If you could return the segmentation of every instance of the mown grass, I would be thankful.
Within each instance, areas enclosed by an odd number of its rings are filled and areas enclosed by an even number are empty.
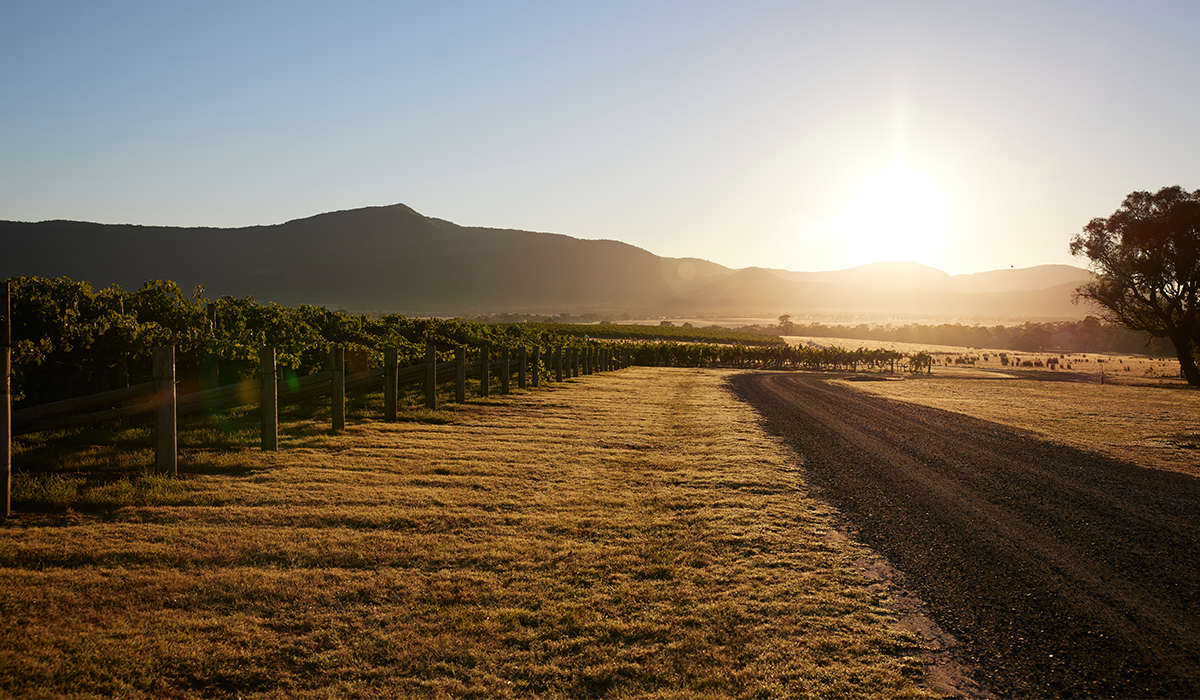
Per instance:
[[[920,639],[891,629],[892,616],[870,592],[852,564],[866,552],[845,538],[829,537],[835,514],[808,495],[796,466],[762,433],[750,409],[729,397],[718,371],[644,369],[580,378],[562,386],[410,416],[404,423],[382,423],[372,397],[360,399],[345,433],[329,433],[327,408],[295,409],[276,453],[259,452],[248,415],[233,415],[181,443],[183,479],[130,475],[116,448],[136,448],[135,435],[79,439],[80,458],[52,452],[57,441],[40,435],[13,459],[19,469],[38,466],[24,487],[44,511],[12,518],[0,531],[0,694],[11,696],[238,697],[918,697]]]

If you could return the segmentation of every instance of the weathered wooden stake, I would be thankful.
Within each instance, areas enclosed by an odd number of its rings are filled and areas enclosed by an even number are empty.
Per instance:
[[[398,411],[398,348],[387,348],[384,353],[385,371],[384,393],[385,405],[385,422],[396,422]]]
[[[481,347],[481,377],[480,396],[486,398],[490,396],[490,350],[488,346]]]
[[[261,450],[266,451],[278,451],[278,385],[276,367],[276,351],[274,347],[263,347],[259,351],[260,363],[261,395],[260,401],[261,421]]]
[[[343,347],[333,347],[330,354],[332,431],[341,433],[345,428],[345,353]]]
[[[527,375],[528,353],[526,347],[521,346],[518,351],[518,388],[523,390],[527,388]]]
[[[560,383],[563,381],[564,367],[564,361],[563,354],[564,348],[561,346],[557,346],[554,351],[554,359],[553,363],[555,368],[555,380]]]
[[[536,345],[532,347],[532,386],[536,388],[539,387],[540,379],[540,346]]]
[[[153,352],[153,377],[156,392],[155,405],[155,466],[158,473],[177,477],[177,437],[174,347],[154,347]]]
[[[436,348],[434,344],[430,343],[427,345],[426,360],[425,399],[425,404],[426,408],[433,410],[437,408],[436,392],[436,383],[437,363]]]
[[[457,403],[462,404],[466,402],[466,377],[467,373],[466,350],[464,347],[457,347],[455,351],[456,375],[456,386],[455,399]]]
[[[571,353],[571,377],[580,377],[580,352],[579,348],[572,348]]]
[[[11,516],[11,456],[12,452],[11,401],[11,345],[10,284],[4,281],[0,286],[0,315],[3,315],[3,321],[0,325],[0,367],[0,388],[2,392],[0,399],[0,430],[3,434],[0,443],[0,460],[4,471],[0,475],[3,480],[0,496],[3,500],[3,514],[5,518]]]
[[[0,475],[4,483],[0,487],[0,496],[3,500],[3,516],[7,519],[11,514],[11,460],[12,448],[11,405],[11,348],[3,345],[0,349],[0,370],[3,389],[3,394],[0,398],[0,429],[3,433],[0,448],[0,459],[3,463],[3,471]]]
[[[507,346],[501,349],[501,393],[506,394],[510,393],[510,381],[511,367],[510,350]]]

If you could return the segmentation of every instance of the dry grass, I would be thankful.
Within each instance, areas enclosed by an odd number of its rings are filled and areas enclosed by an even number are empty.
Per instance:
[[[1178,382],[1128,384],[1064,382],[1027,379],[999,373],[939,368],[930,376],[907,377],[905,381],[854,383],[856,388],[894,398],[961,413],[1031,431],[1060,442],[1100,452],[1144,466],[1200,476],[1200,393],[1180,386]]]
[[[1114,353],[1070,353],[1032,352],[883,341],[790,336],[785,339],[792,345],[811,343],[826,346],[837,346],[846,349],[892,349],[905,354],[912,354],[923,351],[934,356],[938,369],[949,369],[964,377],[969,370],[984,373],[977,375],[985,378],[993,376],[994,372],[1012,371],[1042,373],[1068,373],[1084,380],[1100,383],[1102,373],[1106,384],[1177,387],[1186,385],[1181,377],[1178,360],[1174,359]],[[1003,364],[1002,355],[1007,357],[1008,364]],[[1058,362],[1052,367],[1051,360]]]
[[[12,696],[248,697],[916,697],[918,639],[894,629],[852,564],[865,553],[853,543],[829,536],[833,513],[807,495],[795,467],[758,427],[753,413],[724,390],[721,371],[633,369],[387,424],[359,417],[343,435],[329,435],[319,409],[289,426],[275,455],[248,448],[249,433],[235,424],[193,442],[182,487],[124,475],[109,445],[91,446],[81,458],[117,474],[106,482],[134,495],[82,502],[80,486],[58,488],[73,507],[20,517],[0,529],[0,694]],[[53,480],[83,478],[64,452]],[[50,459],[46,442],[18,454],[16,461]]]

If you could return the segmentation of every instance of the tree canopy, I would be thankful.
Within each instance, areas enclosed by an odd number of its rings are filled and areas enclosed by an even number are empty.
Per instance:
[[[1185,377],[1190,385],[1200,385],[1200,370],[1196,365],[1197,334],[1200,328],[1200,190],[1191,193],[1177,185],[1154,192],[1139,191],[1129,194],[1116,212],[1107,218],[1093,218],[1070,242],[1071,254],[1087,256],[1094,279],[1077,289],[1077,297],[1089,300],[1100,306],[1108,319],[1155,336],[1168,338],[1174,346]]]

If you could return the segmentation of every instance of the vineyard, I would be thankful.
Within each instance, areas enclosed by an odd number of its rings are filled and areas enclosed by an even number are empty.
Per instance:
[[[274,346],[280,371],[298,377],[326,370],[331,347],[342,347],[354,362],[379,368],[388,349],[396,348],[401,367],[423,362],[428,345],[434,345],[439,363],[453,361],[456,348],[464,348],[470,362],[478,362],[482,348],[505,349],[559,347],[574,348],[627,346],[633,364],[651,366],[720,366],[820,369],[894,368],[903,355],[888,351],[813,346],[789,347],[775,337],[717,329],[544,323],[485,324],[455,319],[356,314],[309,305],[291,308],[244,298],[205,299],[202,287],[187,295],[174,281],[149,281],[133,292],[114,287],[96,291],[87,282],[19,276],[10,280],[12,328],[12,393],[16,409],[121,387],[152,379],[151,358],[154,347],[174,347],[178,381],[201,388],[229,385],[258,375],[260,349]],[[533,370],[547,372],[544,365]]]

